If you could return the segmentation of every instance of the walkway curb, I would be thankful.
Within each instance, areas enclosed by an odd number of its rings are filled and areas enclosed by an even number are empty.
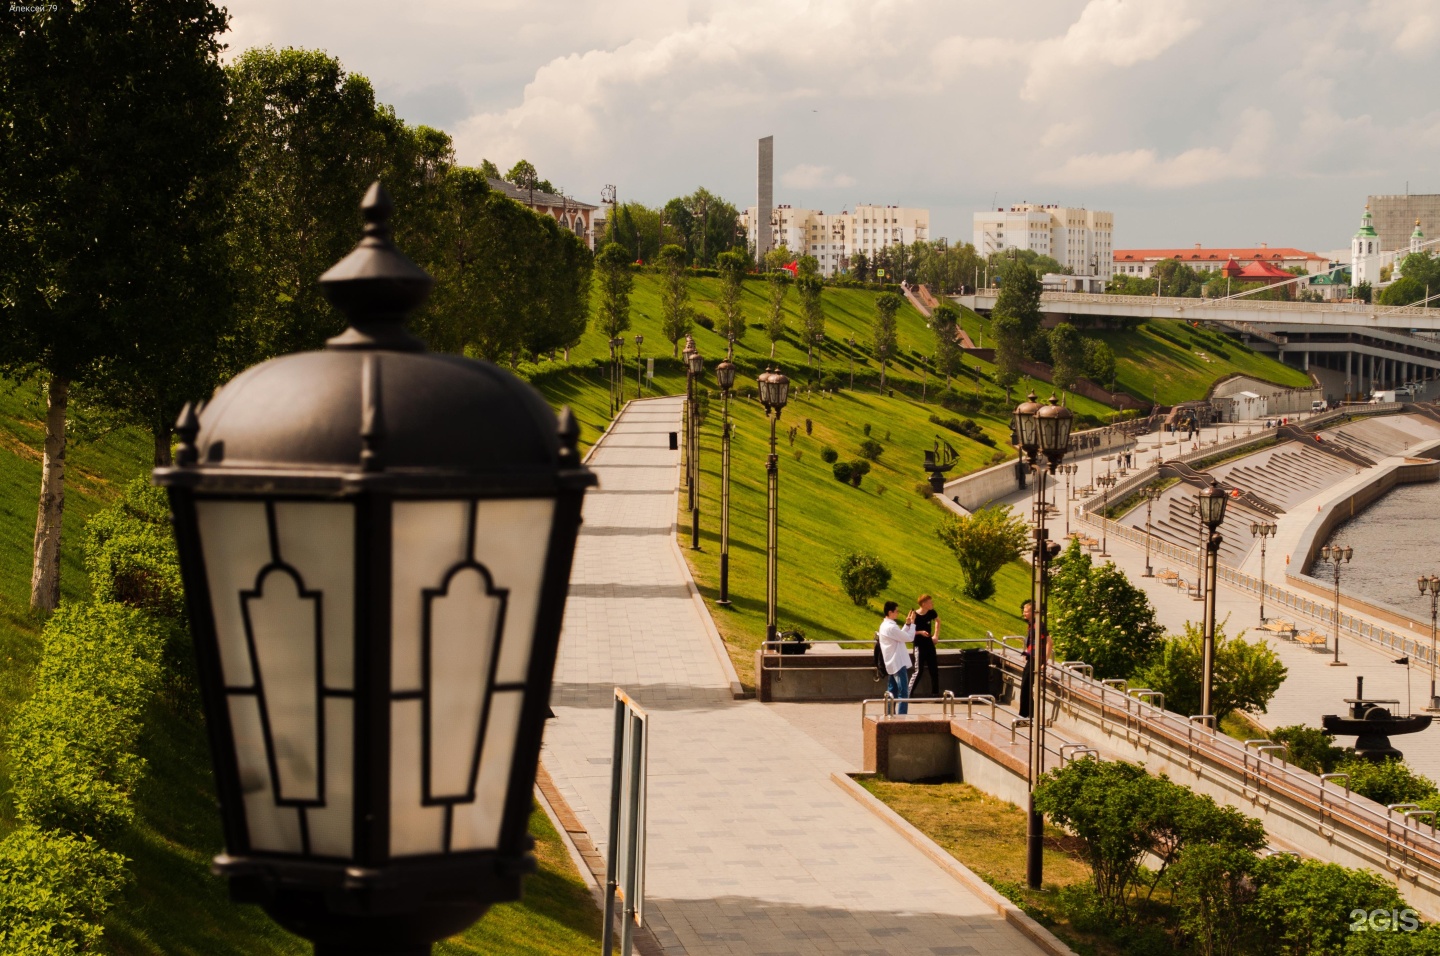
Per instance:
[[[1077,956],[1074,952],[1062,941],[915,827],[847,775],[837,772],[831,774],[832,781],[855,800],[888,825],[966,888],[1042,949],[1053,956]]]

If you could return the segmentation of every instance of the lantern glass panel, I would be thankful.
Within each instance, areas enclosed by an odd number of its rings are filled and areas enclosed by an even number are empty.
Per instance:
[[[199,500],[196,509],[213,612],[217,647],[235,745],[235,756],[251,850],[346,858],[352,855],[353,651],[355,509],[347,503],[250,500]]]
[[[393,507],[391,853],[398,856],[493,848],[497,845],[523,702],[554,508],[552,499],[401,501]]]
[[[1226,508],[1226,496],[1222,490],[1213,486],[1200,493],[1199,497],[1199,511],[1201,520],[1213,529],[1219,525],[1223,520]]]
[[[772,378],[772,400],[771,404],[778,408],[782,408],[786,405],[788,398],[789,378],[777,371]]]

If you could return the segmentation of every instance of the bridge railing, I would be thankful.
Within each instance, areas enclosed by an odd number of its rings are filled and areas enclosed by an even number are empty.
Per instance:
[[[1208,307],[1237,308],[1252,311],[1312,313],[1319,312],[1352,314],[1358,317],[1371,317],[1379,314],[1381,307],[1363,302],[1319,303],[1278,300],[1231,300],[1165,296],[1136,296],[1099,293],[1042,292],[1042,302],[1064,302],[1081,304],[1137,306],[1147,302],[1154,306],[1164,306],[1179,312],[1200,311],[1194,318],[1204,318],[1203,313]],[[1385,316],[1413,316],[1435,318],[1438,312],[1415,306],[1385,307]],[[999,290],[986,289],[973,293],[976,299],[997,298]]]

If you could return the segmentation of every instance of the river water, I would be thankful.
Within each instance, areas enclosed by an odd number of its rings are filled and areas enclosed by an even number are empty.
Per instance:
[[[1389,605],[1398,611],[1428,623],[1430,603],[1428,596],[1422,600],[1415,581],[1420,574],[1440,574],[1440,481],[1398,486],[1352,519],[1337,528],[1327,543],[1353,547],[1352,560],[1341,568],[1341,589],[1346,593]],[[1329,587],[1333,587],[1333,567],[1318,557],[1310,574]]]

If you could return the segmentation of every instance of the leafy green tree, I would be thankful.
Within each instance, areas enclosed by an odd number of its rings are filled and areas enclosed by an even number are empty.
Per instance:
[[[1349,774],[1348,785],[1353,792],[1383,805],[1402,803],[1420,803],[1431,809],[1439,809],[1440,792],[1432,781],[1415,773],[1401,760],[1391,759],[1375,762],[1356,757],[1351,753],[1337,763],[1334,771]]]
[[[523,159],[519,159],[504,178],[518,188],[529,191],[532,195],[536,191],[555,194],[555,188],[549,180],[541,179],[534,165]]]
[[[1053,383],[1058,389],[1073,390],[1084,369],[1084,343],[1078,331],[1068,322],[1061,321],[1048,334],[1051,358]]]
[[[807,357],[813,362],[813,350],[822,339],[825,329],[825,315],[822,302],[824,283],[817,274],[807,274],[803,272],[794,284],[801,303],[801,327],[807,350]]]
[[[1100,678],[1128,678],[1149,660],[1160,643],[1164,632],[1144,591],[1131,584],[1125,574],[1110,562],[1095,568],[1090,556],[1082,550],[1077,539],[1055,563],[1051,573],[1048,623],[1057,654],[1063,659],[1086,661]]]
[[[1365,303],[1371,303],[1373,291],[1371,283],[1367,280],[1354,287],[1353,294],[1354,298]]]
[[[874,554],[867,552],[849,552],[842,556],[836,566],[842,588],[856,606],[864,606],[888,587],[892,576],[890,569]]]
[[[776,346],[785,336],[786,332],[784,306],[790,283],[790,273],[783,269],[777,268],[767,273],[767,310],[765,320],[766,335],[770,342],[770,356],[773,360]]]
[[[600,297],[598,322],[607,339],[612,339],[630,327],[630,299],[634,278],[628,251],[617,242],[607,243],[596,258],[595,270],[599,285]]]
[[[1184,848],[1168,869],[1165,878],[1171,889],[1171,900],[1176,912],[1178,929],[1188,939],[1196,956],[1233,956],[1254,951],[1259,940],[1249,911],[1258,893],[1253,874],[1260,860],[1252,848],[1225,843],[1198,843]]]
[[[1115,386],[1116,372],[1116,363],[1113,351],[1104,341],[1096,338],[1086,337],[1083,344],[1084,374],[1092,380],[1113,391]]]
[[[947,388],[952,376],[962,368],[964,353],[959,340],[959,321],[961,313],[956,307],[947,302],[939,305],[932,311],[931,324],[935,337],[935,362],[937,373],[945,375]]]
[[[1311,773],[1318,774],[1335,772],[1339,764],[1346,758],[1347,749],[1334,746],[1334,736],[1324,730],[1300,725],[1290,725],[1272,730],[1269,735],[1272,741],[1287,744],[1288,753],[1284,755],[1286,761]]]
[[[1223,624],[1217,624],[1215,631],[1214,664],[1211,706],[1217,724],[1234,711],[1263,713],[1285,679],[1287,670],[1271,648],[1262,641],[1248,642],[1241,636],[1227,637]],[[1201,662],[1203,639],[1201,627],[1193,622],[1187,622],[1184,636],[1169,636],[1163,641],[1150,662],[1134,673],[1130,680],[1131,686],[1148,688],[1163,693],[1167,710],[1187,715],[1201,713]]]
[[[1307,956],[1348,952],[1346,946],[1352,910],[1400,910],[1407,906],[1393,886],[1380,877],[1367,871],[1277,854],[1258,861],[1252,876],[1258,887],[1257,897],[1249,912],[1258,933],[1265,942],[1264,952],[1281,956]]]
[[[885,292],[876,297],[875,304],[875,313],[872,325],[873,337],[873,353],[880,364],[880,390],[884,392],[886,381],[887,362],[897,354],[897,329],[896,314],[902,306],[904,300],[898,295],[892,292]]]
[[[727,250],[716,259],[721,279],[719,306],[721,321],[718,331],[723,336],[732,337],[738,343],[743,340],[746,327],[740,301],[743,290],[743,281],[749,266],[747,256],[735,250]]]
[[[499,179],[503,178],[498,168],[495,163],[488,159],[482,159],[479,169],[481,175],[487,178]]]
[[[870,275],[870,263],[868,258],[865,253],[858,252],[850,255],[850,267],[851,271],[857,280],[861,282],[865,282],[869,281]]]
[[[666,338],[672,342],[673,357],[678,357],[678,343],[692,328],[692,313],[689,303],[689,284],[684,265],[685,251],[682,247],[672,244],[663,247],[657,260],[662,276],[661,300],[662,322],[662,331]]]
[[[12,374],[40,373],[46,382],[47,411],[31,581],[31,606],[51,611],[58,605],[69,391],[75,381],[109,383],[109,397],[155,433],[157,460],[168,456],[168,427],[179,402],[216,381],[218,345],[230,331],[233,298],[223,246],[224,198],[237,165],[226,136],[225,81],[218,57],[227,15],[207,0],[118,0],[104,4],[55,3],[0,20],[0,143],[0,301],[6,320],[0,340],[0,367]]]
[[[997,312],[993,317],[992,326],[995,339],[995,349],[996,381],[1002,388],[1009,389],[1020,379],[1020,365],[1024,355],[1024,344],[1025,340],[1021,320],[1009,314],[1001,314]]]
[[[965,594],[977,600],[988,600],[995,592],[994,577],[1004,565],[1019,558],[1026,546],[1027,530],[1024,520],[1004,506],[992,505],[967,516],[947,514],[937,532],[942,543],[951,550],[960,566],[964,579],[962,587]]]

